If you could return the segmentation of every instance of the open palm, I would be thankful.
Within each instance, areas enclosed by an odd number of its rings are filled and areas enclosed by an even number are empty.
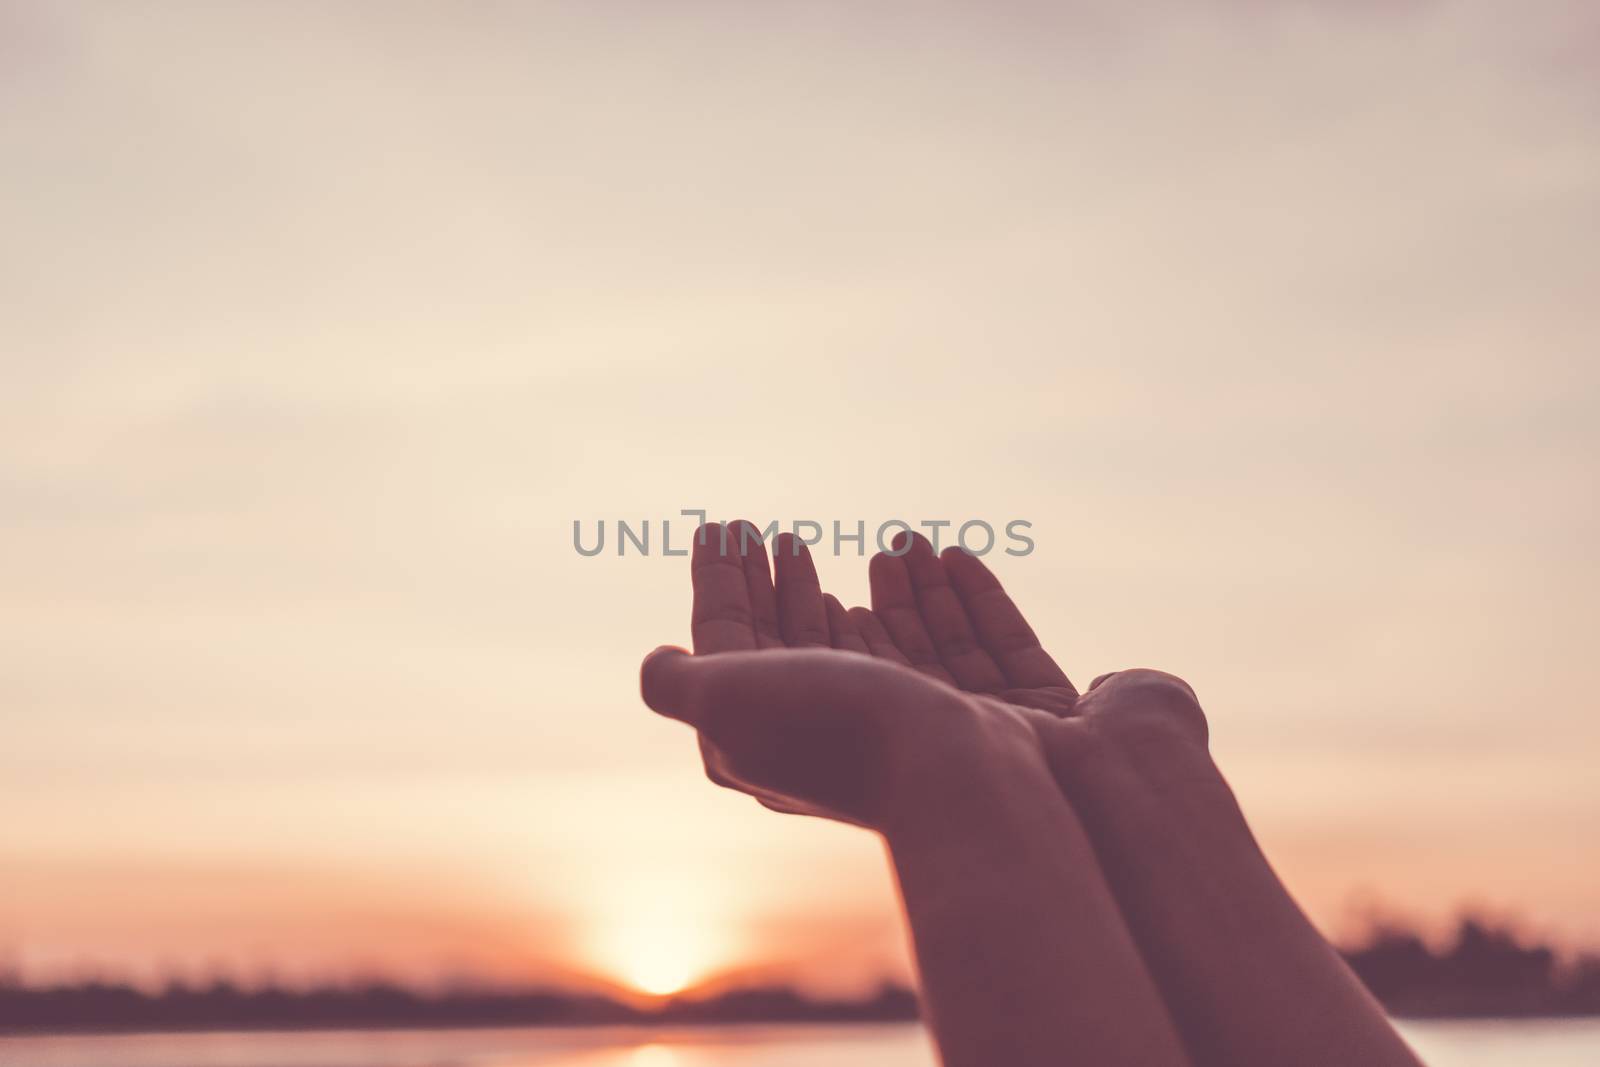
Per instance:
[[[1131,671],[1102,676],[1083,697],[1043,647],[1015,604],[981,560],[957,548],[938,555],[916,534],[870,561],[872,608],[846,608],[822,591],[805,544],[786,534],[775,539],[773,565],[753,525],[702,526],[691,557],[693,657],[668,649],[648,659],[642,683],[647,704],[696,728],[707,775],[716,783],[747,793],[774,810],[881,828],[890,808],[931,778],[950,786],[985,754],[1003,753],[1023,771],[1042,770],[1068,790],[1073,759],[1098,735],[1159,734],[1205,746],[1205,720],[1187,684],[1157,671]]]
[[[826,597],[834,647],[863,652],[906,665],[961,690],[988,695],[1014,705],[1042,710],[1062,718],[1073,713],[1080,693],[1049,654],[997,579],[978,558],[956,547],[936,556],[925,537],[901,534],[894,547],[899,556],[881,552],[872,559],[869,570],[872,608],[839,609],[837,601]]]
[[[881,828],[890,800],[912,793],[911,779],[933,776],[950,783],[951,765],[969,761],[983,747],[1017,749],[1042,771],[1047,765],[1027,718],[1041,714],[1026,699],[1010,704],[993,694],[965,690],[946,675],[920,668],[871,625],[871,612],[852,618],[833,598],[822,595],[813,562],[802,544],[786,534],[775,539],[772,569],[764,546],[749,523],[703,526],[691,556],[693,657],[665,649],[647,660],[643,678],[646,703],[697,728],[706,772],[713,781],[750,794],[774,809]],[[878,656],[862,656],[869,636],[880,647]]]
[[[1026,716],[1039,732],[1059,772],[1095,733],[1125,740],[1153,732],[1185,745],[1205,747],[1208,735],[1205,717],[1191,688],[1180,679],[1160,671],[1142,669],[1102,673],[1082,695],[1041,645],[1037,636],[996,577],[979,558],[955,546],[937,555],[924,537],[902,534],[893,547],[898,554],[878,553],[869,564],[872,607],[844,610],[826,596],[833,646],[907,665],[958,689],[1054,717]]]

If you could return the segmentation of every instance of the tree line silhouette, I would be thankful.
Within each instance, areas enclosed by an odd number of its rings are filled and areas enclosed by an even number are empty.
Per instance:
[[[1449,947],[1435,953],[1417,933],[1393,926],[1379,926],[1364,945],[1343,951],[1348,962],[1391,1014],[1404,1017],[1515,1017],[1600,1015],[1600,955],[1587,954],[1565,961],[1552,946],[1524,943],[1511,929],[1472,917],[1460,919]]]
[[[818,1000],[786,987],[737,989],[710,996],[683,995],[643,1006],[608,996],[548,990],[462,990],[432,994],[387,983],[294,990],[272,987],[251,989],[221,979],[202,986],[173,983],[156,993],[102,980],[39,987],[0,978],[0,1032],[261,1029],[375,1028],[696,1023],[861,1022],[913,1021],[918,1015],[913,991],[887,984],[874,995],[860,1000]],[[1509,928],[1470,917],[1461,920],[1448,947],[1435,952],[1417,933],[1391,925],[1378,927],[1364,944],[1343,951],[1354,970],[1392,1014],[1404,1017],[1521,1017],[1600,1015],[1600,954],[1565,960],[1550,946],[1524,943]]]
[[[738,989],[706,997],[677,997],[647,1007],[606,996],[550,990],[456,990],[434,994],[380,981],[357,986],[288,990],[280,988],[246,989],[224,979],[200,987],[175,982],[155,993],[124,984],[95,981],[45,987],[0,986],[0,1033],[39,1032],[429,1028],[564,1025],[910,1021],[918,1017],[915,993],[903,987],[888,984],[871,997],[855,1000],[818,1000],[784,987]]]

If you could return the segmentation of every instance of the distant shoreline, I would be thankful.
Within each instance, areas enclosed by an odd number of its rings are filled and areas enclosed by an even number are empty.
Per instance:
[[[563,1030],[686,1030],[791,1027],[896,1027],[920,1025],[920,1017],[888,1019],[841,1018],[716,1020],[712,1019],[644,1019],[608,1022],[588,1022],[450,1023],[393,1021],[379,1024],[334,1024],[303,1026],[259,1026],[237,1025],[195,1026],[77,1026],[65,1028],[0,1028],[0,1040],[16,1038],[152,1036],[203,1035],[209,1034],[274,1035],[350,1033]],[[1499,1015],[1392,1015],[1400,1023],[1471,1023],[1500,1024],[1600,1021],[1600,1011],[1577,1014]]]
[[[261,1032],[630,1026],[698,1026],[915,1022],[919,1017],[916,995],[905,987],[886,985],[873,997],[850,1001],[813,999],[789,988],[742,989],[704,997],[682,996],[649,1006],[638,1006],[613,997],[547,991],[465,991],[431,995],[390,985],[289,991],[280,989],[245,990],[223,982],[200,988],[177,986],[152,994],[128,986],[88,983],[44,988],[0,987],[0,1034],[257,1031]]]
[[[391,984],[289,990],[278,988],[247,989],[222,980],[203,987],[175,984],[157,993],[101,980],[42,987],[0,982],[0,1035],[354,1031],[616,1026],[645,1027],[884,1023],[907,1023],[919,1020],[917,995],[906,987],[888,983],[871,996],[857,1000],[815,999],[789,987],[741,988],[710,995],[681,994],[655,1003],[631,1003],[622,997],[544,989],[464,989],[432,994]],[[1435,952],[1413,931],[1379,928],[1364,946],[1343,951],[1348,963],[1392,1016],[1404,1020],[1548,1020],[1600,1018],[1600,957],[1587,955],[1566,962],[1549,946],[1525,944],[1506,928],[1463,918],[1448,949]]]

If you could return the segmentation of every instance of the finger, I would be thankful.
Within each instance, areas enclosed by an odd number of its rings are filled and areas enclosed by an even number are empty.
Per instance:
[[[964,605],[978,639],[989,652],[1011,685],[1020,688],[1049,687],[1073,688],[1066,675],[1041,646],[1036,635],[998,580],[979,558],[955,546],[941,554],[951,584]]]
[[[934,681],[896,667],[826,649],[767,650],[758,655],[743,653],[695,655],[665,645],[648,655],[641,666],[641,692],[646,704],[659,713],[696,727],[725,755],[730,755],[728,741],[743,741],[769,730],[801,728],[814,731],[825,724],[860,731],[862,716],[894,713],[885,701],[898,700],[895,708],[954,698]]]
[[[930,637],[939,658],[962,689],[977,692],[994,692],[1006,687],[1007,680],[988,651],[980,645],[961,600],[951,585],[941,561],[924,536],[913,534],[904,558],[924,628]]]
[[[805,544],[792,534],[779,534],[774,543],[774,569],[777,613],[780,633],[785,643],[791,647],[817,646],[830,647],[830,635],[828,617],[813,560]]]
[[[702,526],[696,536],[691,557],[691,577],[693,592],[691,627],[694,652],[700,654],[755,649],[757,644],[748,585],[736,545],[729,545],[728,528],[719,522]]]
[[[697,680],[692,665],[698,660],[681,649],[671,646],[661,646],[650,653],[642,663],[640,679],[641,695],[645,704],[658,713],[695,726],[701,703],[699,697]]]
[[[853,819],[862,819],[881,795],[881,779],[873,772],[886,757],[887,725],[912,708],[919,712],[961,699],[932,679],[900,667],[829,649],[806,648],[696,656],[669,649],[655,651],[642,665],[641,688],[646,703],[661,714],[692,725],[718,754],[717,771],[746,791],[795,799]]]
[[[940,660],[932,639],[924,626],[907,566],[903,557],[879,552],[869,562],[869,580],[873,611],[907,662],[918,670],[953,685],[956,681]],[[896,539],[896,549],[900,548],[902,535]]]
[[[843,650],[852,651],[871,655],[870,650],[855,621],[835,597],[830,594],[823,594],[823,600],[832,647]]]
[[[757,528],[747,520],[739,520],[730,525],[730,546],[739,554],[743,567],[752,614],[752,622],[757,648],[770,648],[783,647],[776,597],[765,542]]]
[[[868,652],[875,657],[886,659],[909,667],[909,662],[890,637],[879,619],[870,609],[863,607],[853,607],[846,613],[867,646]]]
[[[1096,689],[1103,683],[1119,672],[1114,671],[1104,673],[1096,677],[1091,683],[1087,691],[1092,692]]]

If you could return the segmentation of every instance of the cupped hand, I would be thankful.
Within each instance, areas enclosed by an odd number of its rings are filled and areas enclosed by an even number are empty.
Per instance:
[[[900,534],[895,543],[895,554],[880,552],[872,558],[869,569],[872,608],[841,609],[830,596],[827,600],[835,647],[855,650],[904,664],[966,692],[988,694],[1011,704],[1043,710],[1059,717],[1071,714],[1080,693],[1053,659],[996,578],[977,557],[953,547],[939,556],[923,536]]]
[[[910,804],[924,783],[946,790],[972,779],[989,756],[1049,772],[1027,717],[1038,713],[983,693],[964,691],[933,671],[920,670],[882,644],[880,656],[862,656],[867,644],[836,600],[822,595],[814,566],[805,546],[787,534],[775,539],[772,571],[762,541],[748,523],[702,526],[691,556],[693,657],[666,647],[647,658],[640,679],[646,704],[697,729],[706,773],[714,782],[746,792],[775,810],[820,816],[883,830]]]
[[[929,799],[924,788],[983,788],[984,776],[1003,766],[1025,774],[1042,768],[1059,780],[1101,738],[1134,739],[1155,736],[1205,748],[1205,718],[1186,683],[1157,671],[1126,671],[1100,676],[1083,697],[1045,649],[1011,598],[981,560],[957,548],[939,555],[917,534],[870,561],[872,608],[846,608],[821,588],[806,545],[787,534],[775,538],[772,564],[754,526],[742,522],[702,526],[691,557],[693,655],[661,648],[646,661],[641,681],[646,704],[697,729],[706,774],[715,783],[747,793],[774,810],[823,817],[878,829]]]
[[[965,692],[984,695],[1017,707],[1048,712],[1049,718],[1027,715],[1060,768],[1100,740],[1137,741],[1157,738],[1204,750],[1208,736],[1207,722],[1192,688],[1176,676],[1144,668],[1100,674],[1082,696],[1048,651],[1004,588],[980,558],[954,546],[937,555],[923,536],[900,534],[892,552],[874,555],[869,568],[872,607],[844,609],[831,597],[824,597],[833,645],[904,665]]]

